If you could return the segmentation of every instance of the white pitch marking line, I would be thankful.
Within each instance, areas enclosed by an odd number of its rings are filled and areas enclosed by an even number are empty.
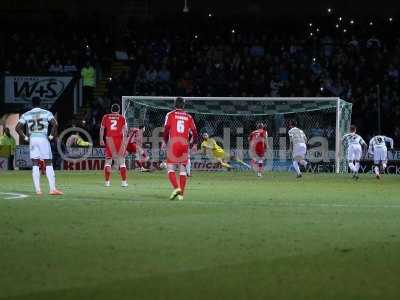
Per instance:
[[[8,200],[14,199],[18,199],[27,198],[28,196],[29,195],[18,193],[12,193],[0,192],[0,194],[5,195],[9,195],[8,197],[4,197],[3,199]]]
[[[234,205],[232,202],[232,206],[254,206],[277,207],[316,207],[339,208],[386,208],[384,209],[391,208],[400,208],[400,205],[392,204],[351,204],[319,203],[287,203],[283,202],[279,203],[277,202],[271,203],[265,202],[243,203],[237,203],[237,201]],[[194,201],[190,204],[211,205],[225,205],[226,203],[219,202],[199,201]]]

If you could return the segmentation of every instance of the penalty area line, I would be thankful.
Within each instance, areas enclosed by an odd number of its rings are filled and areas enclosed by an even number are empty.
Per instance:
[[[0,192],[1,195],[5,195],[6,196],[2,198],[6,200],[11,200],[27,198],[28,196],[28,195],[20,193],[3,192]]]
[[[279,203],[275,202],[265,202],[241,203],[235,202],[237,203],[229,203],[233,206],[238,206],[249,207],[253,206],[268,207],[310,207],[333,208],[360,208],[369,209],[373,208],[394,209],[400,209],[400,205],[392,204],[353,204],[323,203],[298,203],[292,202],[294,203],[283,202]],[[194,201],[190,204],[209,205],[214,205],[216,206],[225,205],[230,202],[221,202],[199,201]]]

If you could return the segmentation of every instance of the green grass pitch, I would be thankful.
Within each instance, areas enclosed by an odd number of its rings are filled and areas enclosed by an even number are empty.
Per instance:
[[[63,197],[33,196],[30,172],[0,172],[0,299],[118,299],[329,299],[400,299],[400,177],[385,176],[380,182],[370,175],[362,175],[358,182],[354,182],[348,175],[306,174],[303,179],[297,181],[291,173],[270,173],[260,179],[249,173],[196,173],[189,181],[185,201],[167,201],[171,189],[163,172],[146,174],[130,173],[128,189],[121,188],[116,174],[111,188],[103,188],[101,172],[57,173],[58,186],[66,193]],[[11,199],[13,195],[4,193],[26,194],[27,198]],[[47,190],[47,179],[42,177],[43,191]]]

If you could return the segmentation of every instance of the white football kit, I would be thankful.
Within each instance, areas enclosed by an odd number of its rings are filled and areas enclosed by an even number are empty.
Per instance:
[[[366,144],[362,137],[355,133],[350,133],[343,136],[342,141],[347,144],[347,160],[350,161],[360,161],[360,160],[362,156],[362,149],[361,145],[366,145]]]
[[[387,148],[386,143],[390,144],[391,149],[393,149],[393,139],[385,136],[379,135],[372,138],[369,143],[369,153],[373,155],[374,159],[374,164],[377,165],[381,163],[386,163],[387,161]]]
[[[54,118],[53,114],[49,111],[39,108],[33,108],[33,109],[23,114],[19,119],[19,123],[23,124],[27,124],[30,148],[30,159],[40,159],[47,160],[52,159],[52,155],[51,148],[48,138],[48,129],[50,121]]]
[[[292,150],[292,155],[293,159],[304,159],[306,155],[307,148],[306,144],[307,140],[306,136],[302,130],[296,127],[292,127],[288,132],[289,137],[292,144],[293,149]]]

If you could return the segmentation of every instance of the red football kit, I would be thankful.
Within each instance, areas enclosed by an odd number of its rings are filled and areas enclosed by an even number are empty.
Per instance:
[[[164,132],[163,138],[165,142],[168,146],[167,151],[167,163],[173,164],[177,164],[177,163],[185,165],[187,164],[190,144],[189,140],[191,134],[193,141],[197,141],[198,136],[196,127],[193,119],[191,115],[181,109],[175,109],[167,114],[165,119]]]
[[[126,149],[121,149],[121,147],[126,147],[123,144],[124,131],[125,132],[127,127],[125,117],[120,114],[116,113],[111,113],[103,116],[102,122],[101,123],[101,127],[105,129],[105,141],[106,145],[105,152],[106,159],[110,159],[114,157],[120,157]]]
[[[267,147],[266,141],[267,135],[267,131],[263,129],[258,129],[254,131],[249,135],[250,149],[250,153],[254,161],[255,160],[263,160],[264,158]]]
[[[139,148],[140,149],[142,147],[143,141],[143,132],[141,129],[137,128],[133,128],[129,130],[128,137],[128,142],[127,149],[128,153],[132,154],[136,154]]]

